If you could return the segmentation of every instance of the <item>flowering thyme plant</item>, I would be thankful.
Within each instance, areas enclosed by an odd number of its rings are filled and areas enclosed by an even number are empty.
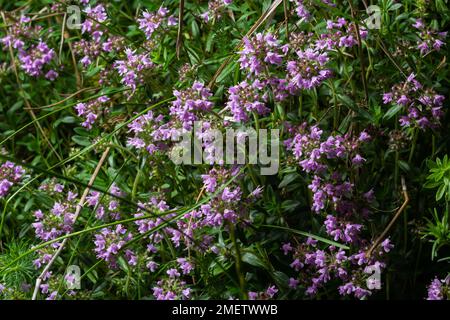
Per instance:
[[[389,299],[393,298],[450,299],[448,269],[450,177],[448,133],[448,36],[450,13],[442,1],[360,1],[306,0],[274,1],[140,1],[64,0],[60,1],[1,1],[0,71],[0,299],[144,299],[167,300],[208,299]],[[369,17],[368,5],[376,5],[380,16]],[[277,165],[275,172],[263,172],[269,160]],[[174,160],[180,152],[183,156],[182,164]]]

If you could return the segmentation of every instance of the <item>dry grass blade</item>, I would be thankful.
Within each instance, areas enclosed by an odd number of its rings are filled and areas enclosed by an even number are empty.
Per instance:
[[[367,257],[370,257],[375,249],[378,247],[394,224],[409,203],[409,197],[404,177],[402,177],[401,182],[402,186],[402,190],[404,198],[404,201],[402,205],[397,211],[383,232],[378,237],[374,242],[366,254]]]
[[[176,45],[176,55],[179,60],[181,46],[182,44],[182,33],[183,29],[184,9],[184,0],[180,0],[179,9],[178,25],[178,29]]]
[[[288,5],[287,0],[283,0],[283,6],[285,18],[286,37],[287,38],[289,42],[290,39],[288,23],[289,18],[288,11]]]
[[[62,63],[61,57],[63,48],[64,40],[65,26],[66,24],[67,14],[64,14],[62,25],[61,37],[60,41],[59,56],[58,55],[59,64],[63,64]]]
[[[104,162],[110,151],[110,147],[107,147],[103,153],[88,183],[88,185],[85,189],[76,208],[74,216],[74,223],[75,223],[84,205],[85,200]],[[36,300],[37,294],[39,290],[42,281],[58,256],[59,256],[63,249],[69,238],[65,238],[49,262],[36,280],[36,282],[32,298],[32,300]]]

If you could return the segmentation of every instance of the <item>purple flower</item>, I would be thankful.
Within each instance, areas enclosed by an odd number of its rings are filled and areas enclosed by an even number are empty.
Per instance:
[[[291,250],[292,252],[293,248],[290,243],[285,243],[284,245],[283,243],[282,249],[284,253],[284,255],[287,255]]]
[[[342,295],[349,295],[354,292],[356,288],[352,282],[348,282],[350,283],[346,283],[346,284],[339,287],[339,293]]]
[[[290,267],[296,270],[297,271],[298,271],[304,267],[304,265],[299,259],[295,259],[290,265]]]
[[[4,197],[8,192],[11,187],[13,186],[13,183],[7,180],[8,179],[4,179],[0,181],[0,197]]]
[[[249,301],[250,300],[256,300],[258,296],[258,293],[257,292],[253,292],[252,291],[248,292]]]
[[[125,51],[126,56],[126,60],[118,60],[114,62],[114,67],[122,78],[121,81],[124,85],[132,89],[132,94],[136,89],[138,84],[142,84],[144,80],[145,71],[154,68],[154,63],[149,59],[147,54],[137,54],[128,47]]]
[[[22,49],[19,50],[19,59],[21,63],[21,68],[29,75],[34,77],[38,77],[43,73],[43,69],[46,65],[50,63],[55,56],[54,50],[49,48],[46,43],[40,41],[37,45],[33,45],[26,51]]]
[[[412,26],[417,29],[423,29],[425,25],[424,24],[422,20],[423,19],[416,19],[415,23]]]
[[[302,22],[304,21],[308,21],[310,19],[311,15],[304,4],[303,5],[304,0],[290,0],[290,1],[295,3],[295,11]]]
[[[148,40],[150,40],[155,32],[160,30],[166,28],[166,26],[173,26],[177,24],[176,18],[172,16],[167,17],[168,9],[164,7],[160,7],[158,11],[154,12],[144,11],[141,18],[137,19],[139,23],[139,27],[145,34]]]
[[[355,165],[360,165],[366,161],[366,159],[365,159],[358,154],[357,154],[353,157],[352,162]]]
[[[158,281],[156,286],[153,289],[153,294],[157,300],[166,300],[185,299],[189,299],[191,294],[190,288],[186,287],[186,282],[182,281],[177,277],[171,277],[167,279],[162,279]]]
[[[410,101],[406,95],[402,95],[397,101],[397,104],[403,105],[404,106],[408,105],[408,104]]]
[[[428,287],[428,295],[427,300],[442,300],[444,299],[444,295],[443,293],[445,288],[443,280],[438,280],[440,279],[435,278]]]
[[[46,299],[47,300],[56,300],[56,298],[58,294],[58,293],[57,291],[53,291]]]
[[[168,274],[170,278],[175,278],[180,277],[181,274],[179,273],[177,269],[173,268],[168,270],[167,269],[167,274]]]
[[[146,265],[146,266],[151,272],[155,272],[155,271],[158,266],[158,264],[157,263],[153,261],[149,261]]]
[[[223,201],[228,202],[237,202],[241,197],[241,192],[239,187],[235,188],[237,189],[232,190],[228,187],[225,187],[224,189],[221,197]]]
[[[263,83],[257,80],[250,84],[246,81],[241,81],[238,85],[228,88],[229,96],[227,104],[227,109],[229,109],[233,116],[234,121],[239,122],[245,122],[250,119],[249,115],[251,112],[255,112],[260,115],[266,114],[271,111],[265,104],[263,100],[262,93]]]
[[[294,94],[302,89],[311,89],[318,86],[332,75],[331,70],[323,68],[328,60],[327,52],[323,53],[311,48],[304,50],[300,50],[296,52],[298,59],[296,60],[288,61],[287,68],[289,87],[290,93]]]
[[[126,258],[129,265],[132,266],[136,266],[137,264],[137,257],[134,253],[134,252],[128,249],[125,252],[125,258]]]
[[[108,17],[105,9],[103,5],[99,4],[93,8],[89,6],[83,10],[86,14],[87,15],[87,19],[82,23],[81,28],[82,33],[93,33],[99,30],[100,24],[106,21]]]
[[[244,44],[244,48],[238,52],[240,56],[239,60],[241,68],[245,70],[250,74],[257,75],[261,74],[269,65],[280,65],[285,54],[286,50],[281,46],[276,38],[270,33],[265,34],[259,33],[249,39],[245,36],[243,40]]]
[[[390,103],[393,99],[392,97],[392,93],[384,93],[383,96],[383,103],[386,104]]]
[[[54,81],[59,75],[56,71],[52,70],[51,70],[46,73],[45,77],[51,81]]]
[[[383,103],[389,103],[396,102],[399,106],[404,106],[408,113],[407,115],[401,115],[399,118],[400,126],[405,127],[415,126],[422,129],[431,128],[436,128],[439,124],[440,120],[443,115],[442,108],[443,97],[437,94],[431,89],[425,89],[421,83],[417,81],[414,72],[408,76],[406,81],[393,86],[391,92],[385,93],[383,96]]]
[[[178,262],[183,274],[185,275],[190,273],[194,268],[193,265],[184,258],[178,258],[177,261]]]
[[[232,0],[210,0],[208,3],[208,10],[201,14],[200,17],[202,17],[206,24],[207,22],[214,20],[218,20],[222,17],[226,7],[227,6],[232,3]]]
[[[109,112],[108,108],[104,108],[104,106],[110,99],[106,96],[101,96],[101,97],[89,101],[85,103],[79,103],[74,107],[77,112],[77,116],[84,118],[85,121],[80,124],[84,127],[88,129],[92,129],[92,126],[96,123],[99,116]]]
[[[367,132],[363,131],[360,134],[359,138],[357,139],[362,142],[366,142],[370,140],[371,138],[369,134]]]
[[[182,91],[174,90],[173,93],[176,98],[176,100],[172,102],[170,109],[170,115],[180,122],[183,128],[187,130],[191,129],[193,122],[197,120],[197,113],[206,112],[212,109],[214,104],[209,100],[212,95],[211,91],[201,82],[195,81],[192,86],[192,87]]]
[[[102,259],[108,262],[113,268],[116,264],[116,258],[122,248],[126,243],[132,239],[133,235],[126,230],[120,223],[114,229],[113,227],[103,228],[99,233],[94,236],[95,251],[97,258]]]
[[[260,198],[262,195],[264,186],[263,188],[263,186],[259,186],[253,190],[250,194],[249,197],[258,198]]]
[[[211,193],[215,192],[217,185],[217,181],[216,177],[206,174],[201,176],[203,180],[203,181],[206,191]]]
[[[297,288],[300,281],[296,279],[291,277],[292,278],[289,278],[288,286],[292,289],[296,289]]]
[[[441,47],[445,44],[445,40],[447,33],[445,32],[438,32],[432,29],[426,27],[421,19],[417,19],[413,27],[415,27],[419,33],[418,34],[419,39],[417,47],[422,55],[426,55],[433,50],[440,51]]]
[[[271,298],[273,298],[278,291],[278,289],[274,286],[269,286],[266,290],[265,294]]]

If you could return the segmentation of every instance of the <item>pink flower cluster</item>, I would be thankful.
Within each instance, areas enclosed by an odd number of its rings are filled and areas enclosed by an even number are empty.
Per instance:
[[[208,3],[208,10],[201,14],[201,16],[204,20],[207,23],[213,20],[217,20],[221,18],[225,11],[226,7],[232,3],[232,0],[210,0]]]
[[[428,293],[427,300],[449,300],[450,298],[450,276],[445,277],[447,278],[441,280],[437,278],[436,278],[432,281],[428,287]]]
[[[244,48],[239,53],[240,57],[239,60],[241,68],[247,71],[251,75],[257,76],[264,72],[266,72],[268,67],[272,65],[281,65],[284,56],[287,52],[288,46],[281,46],[278,40],[270,33],[265,34],[259,33],[249,39],[246,37],[243,39],[244,43]]]
[[[53,207],[47,212],[40,209],[34,211],[35,221],[32,225],[35,231],[36,237],[44,242],[47,241],[53,240],[63,235],[70,233],[73,229],[76,207],[78,203],[77,194],[71,191],[68,191],[67,195],[63,194],[64,186],[55,180],[51,180],[39,186],[39,190],[46,193],[54,199]],[[39,257],[34,261],[34,265],[38,268],[48,263],[51,259],[55,250],[62,244],[59,242],[55,242],[50,245],[42,249],[38,250]]]
[[[163,150],[167,149],[168,143],[178,130],[172,129],[168,124],[163,124],[164,116],[162,115],[155,115],[151,110],[148,113],[141,116],[136,119],[128,125],[129,133],[133,133],[134,136],[128,137],[127,144],[139,150],[144,149],[149,153],[152,154],[159,150]]]
[[[137,20],[139,24],[139,28],[144,32],[148,40],[152,39],[155,32],[165,30],[169,27],[177,25],[177,19],[173,16],[168,16],[169,10],[164,7],[160,7],[158,11],[154,12],[144,11],[141,18],[138,18]]]
[[[374,270],[380,272],[385,268],[385,264],[377,260],[373,257],[368,258],[364,250],[360,250],[352,254],[345,250],[333,246],[329,246],[325,249],[320,249],[318,241],[309,237],[305,242],[293,247],[291,243],[285,243],[281,248],[285,255],[291,254],[293,260],[289,267],[300,273],[298,277],[291,277],[288,283],[289,287],[295,290],[299,289],[300,285],[306,287],[306,294],[312,296],[316,295],[327,283],[335,281],[342,283],[338,288],[339,295],[352,295],[358,299],[363,299],[372,294],[372,290],[378,288],[382,284],[367,280]],[[389,252],[392,247],[387,239],[383,244],[382,249],[377,253],[380,258],[384,253]]]
[[[260,115],[267,114],[270,110],[265,103],[268,98],[264,92],[265,84],[257,79],[251,83],[245,80],[228,89],[229,97],[226,106],[229,109],[233,116],[233,120],[237,122],[245,122],[249,120],[249,114],[255,112]]]
[[[8,161],[0,165],[0,199],[5,197],[13,186],[21,181],[25,173],[25,171],[22,167],[11,162]]]
[[[97,258],[105,260],[113,268],[117,268],[117,256],[120,250],[124,247],[126,243],[130,241],[133,237],[132,233],[127,231],[127,229],[120,224],[119,224],[114,227],[110,227],[104,228],[99,233],[94,236],[95,251]],[[133,256],[132,252],[128,252],[129,259],[133,259]]]
[[[124,193],[118,188],[116,184],[113,184],[109,191],[111,195],[102,193],[98,191],[91,191],[89,195],[86,198],[86,204],[87,206],[95,209],[95,215],[98,220],[107,221],[114,221],[119,220],[121,216],[120,211],[120,204],[117,198],[124,196]]]
[[[419,32],[419,43],[416,48],[419,49],[421,54],[423,55],[427,54],[433,50],[440,51],[441,47],[445,44],[445,39],[447,35],[447,32],[438,32],[426,27],[424,23],[421,19],[417,19],[413,25]]]
[[[308,128],[305,122],[298,130],[294,137],[285,142],[288,149],[292,151],[304,171],[315,174],[309,187],[312,192],[312,210],[317,213],[327,212],[324,222],[325,232],[336,242],[351,244],[355,248],[350,251],[339,249],[332,245],[325,250],[320,249],[316,240],[310,239],[294,248],[289,244],[285,244],[282,248],[285,253],[293,252],[292,268],[310,276],[303,279],[292,278],[289,283],[292,288],[296,288],[300,282],[308,286],[306,293],[310,295],[316,295],[319,289],[333,279],[340,279],[343,283],[339,288],[339,294],[344,295],[352,295],[361,300],[371,294],[371,290],[378,285],[366,283],[368,270],[376,268],[381,272],[385,263],[378,261],[375,256],[367,257],[366,252],[369,243],[362,233],[364,229],[364,221],[369,217],[370,211],[367,207],[374,202],[374,194],[372,190],[361,194],[355,186],[355,182],[348,179],[352,171],[356,171],[366,160],[360,155],[362,145],[371,138],[364,130],[356,137],[349,135],[331,135],[323,142],[322,135],[323,131],[316,126]],[[379,257],[391,250],[393,246],[388,238],[381,243],[382,249],[374,254]],[[308,285],[305,281],[311,281]]]
[[[82,126],[88,129],[92,129],[92,126],[97,122],[99,117],[109,112],[109,109],[105,107],[107,103],[110,99],[106,96],[101,96],[101,97],[89,101],[85,103],[79,103],[74,107],[79,117],[83,117],[85,121],[82,122]]]
[[[74,215],[76,204],[77,204],[76,200],[77,195],[73,193],[69,192],[65,202],[55,202],[49,213],[45,213],[41,210],[35,211],[34,215],[37,221],[31,225],[35,228],[36,237],[44,241],[48,241],[56,238],[61,235],[69,233],[72,229],[74,221]]]
[[[175,90],[173,93],[176,98],[176,100],[172,102],[170,109],[170,114],[174,119],[174,121],[178,121],[183,129],[189,130],[191,129],[194,121],[198,120],[197,114],[204,112],[210,111],[214,105],[210,98],[212,96],[212,92],[201,82],[195,81],[191,87],[181,91]]]
[[[167,277],[157,281],[156,285],[153,289],[153,293],[154,297],[158,300],[185,300],[190,298],[191,292],[191,288],[187,287],[187,283],[181,279],[181,275],[180,271],[176,268],[171,268],[166,271]]]
[[[21,50],[19,52],[19,59],[21,63],[21,67],[28,75],[36,77],[40,76],[42,74],[44,66],[48,64],[55,58],[55,54],[54,50],[49,48],[47,44],[41,41],[40,41],[38,45],[32,45],[27,51]],[[58,75],[56,71],[51,70],[46,73],[46,77],[50,80],[54,80]]]
[[[400,83],[393,86],[390,92],[383,94],[383,104],[393,104],[401,106],[408,114],[399,117],[400,125],[404,127],[418,127],[422,129],[438,127],[441,119],[444,113],[442,109],[445,96],[437,94],[431,89],[425,89],[421,83],[416,80],[414,74],[410,74],[405,82]]]
[[[139,54],[129,48],[125,50],[126,60],[118,60],[114,62],[114,67],[122,78],[121,81],[124,85],[132,89],[133,94],[138,85],[144,82],[145,71],[149,70],[155,67],[154,65],[148,56],[148,54]]]
[[[26,16],[22,16],[16,21],[14,21],[10,27],[6,36],[0,39],[0,43],[4,45],[4,50],[8,50],[9,47],[17,50],[20,63],[20,68],[27,74],[33,77],[38,77],[44,74],[47,79],[53,81],[60,75],[53,69],[48,67],[55,58],[56,54],[54,50],[48,46],[48,44],[40,38],[39,34],[42,29],[40,26],[33,27],[30,25],[31,19]],[[36,44],[31,42],[35,38],[39,38],[39,42]]]
[[[278,292],[278,289],[275,287],[277,286],[271,285],[273,286],[269,286],[265,291],[259,292],[254,292],[252,291],[248,292],[249,301],[250,300],[266,300],[273,299]]]
[[[10,27],[9,32],[6,36],[0,39],[0,43],[5,47],[4,50],[7,50],[10,45],[14,49],[23,49],[26,44],[25,41],[31,40],[31,39],[39,37],[39,33],[43,27],[37,26],[33,28],[29,24],[31,20],[28,16],[20,16],[20,18],[12,23]]]
[[[92,8],[92,7],[88,6],[83,10],[86,14],[87,17],[83,23],[82,22],[81,29],[82,33],[91,33],[94,39],[99,39],[103,33],[101,30],[101,24],[105,22],[108,18],[107,13],[103,4],[99,4]]]

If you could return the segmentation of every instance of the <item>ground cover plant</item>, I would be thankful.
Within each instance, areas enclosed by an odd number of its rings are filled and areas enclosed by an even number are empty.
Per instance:
[[[283,0],[138,1],[64,0],[0,1],[0,299],[161,299],[375,299],[450,299],[450,252],[449,203],[450,199],[448,34],[450,12],[448,0],[393,1]]]

